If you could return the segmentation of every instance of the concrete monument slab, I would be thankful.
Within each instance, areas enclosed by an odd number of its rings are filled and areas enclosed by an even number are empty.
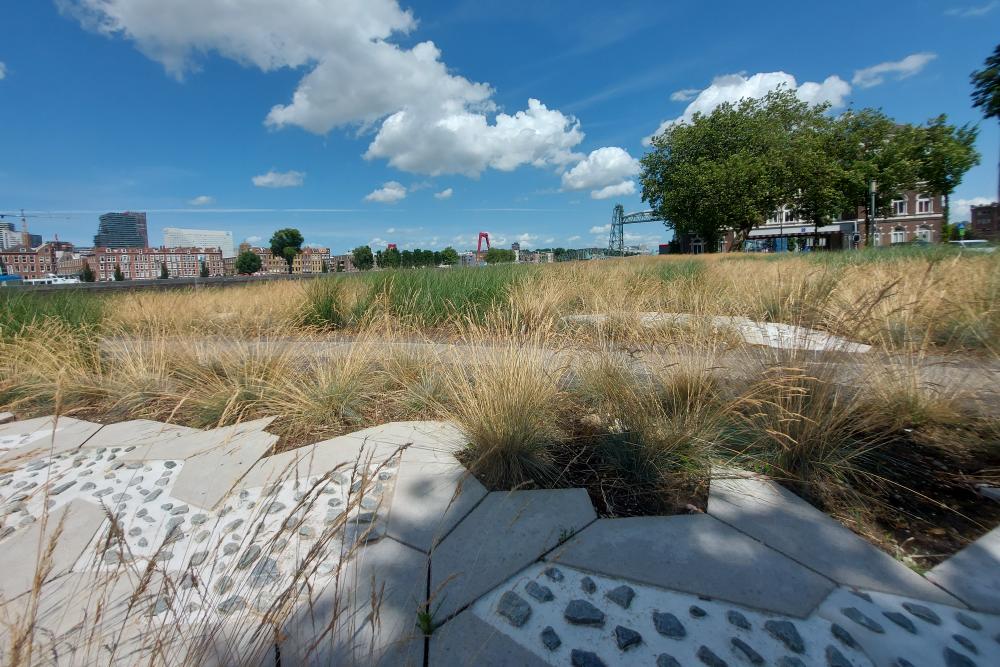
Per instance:
[[[547,556],[547,560],[599,573],[679,591],[708,596],[759,609],[800,617],[806,617],[834,588],[834,583],[706,514],[668,517],[645,517],[598,520]]]
[[[585,489],[562,489],[503,492],[490,492],[478,505],[434,550],[431,571],[431,590],[440,605],[438,612],[439,618],[448,618],[509,577],[537,560],[573,533],[581,530],[597,518]]]

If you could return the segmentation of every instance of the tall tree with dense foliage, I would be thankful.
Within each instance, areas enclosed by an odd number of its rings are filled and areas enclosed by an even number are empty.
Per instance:
[[[452,246],[447,246],[441,252],[441,263],[450,266],[457,264],[461,258],[458,253]]]
[[[292,228],[284,228],[276,231],[272,236],[270,240],[270,250],[275,257],[280,257],[284,259],[288,266],[288,273],[292,273],[294,260],[296,256],[300,253],[304,239],[299,230]]]
[[[262,261],[259,255],[251,251],[247,250],[240,253],[237,257],[235,263],[235,270],[238,275],[251,275],[260,271],[262,267]]]
[[[384,268],[400,268],[402,261],[401,252],[396,248],[389,248],[382,253],[381,264]]]
[[[165,261],[161,261],[159,279],[169,279],[169,273],[167,265]]]
[[[985,60],[983,68],[972,73],[971,80],[973,87],[972,99],[974,107],[980,109],[986,119],[995,118],[1000,124],[1000,44],[998,44],[991,55]],[[998,161],[998,191],[997,198],[1000,202],[1000,161]]]
[[[840,188],[852,218],[859,206],[865,209],[867,218],[871,220],[880,215],[888,215],[892,200],[905,191],[915,187],[918,177],[918,163],[915,159],[918,133],[912,126],[899,124],[879,110],[867,108],[856,111],[846,111],[832,123],[833,158],[839,162],[842,178]],[[876,191],[874,211],[871,206],[870,188],[874,182]],[[872,230],[868,230],[867,239],[870,245],[873,240]]]
[[[920,129],[919,139],[916,146],[917,178],[931,194],[944,195],[944,223],[949,225],[950,196],[961,182],[965,173],[980,162],[980,156],[975,147],[978,130],[973,126],[966,125],[959,128],[948,124],[946,116],[942,114]]]
[[[708,114],[696,113],[690,122],[673,124],[652,140],[653,150],[642,158],[642,196],[676,233],[700,236],[712,250],[727,231],[734,231],[736,238],[733,248],[741,248],[752,229],[766,220],[779,207],[791,200],[794,191],[790,168],[792,129],[806,116],[820,115],[824,108],[815,110],[797,99],[793,91],[779,89],[759,99],[746,99],[736,103],[724,103]]]
[[[210,273],[209,268],[206,261],[202,261],[200,267],[199,277],[204,278],[210,277]]]
[[[116,262],[114,267],[113,276],[113,281],[124,281],[125,278],[121,268],[120,264]]]
[[[352,260],[354,265],[358,270],[363,271],[371,269],[374,264],[374,256],[369,246],[366,245],[357,247],[352,250]]]
[[[485,260],[487,264],[511,263],[515,261],[514,250],[498,248],[490,248],[485,254]]]
[[[88,262],[84,261],[83,264],[83,268],[80,277],[82,282],[95,282],[96,276],[93,270],[90,266]]]

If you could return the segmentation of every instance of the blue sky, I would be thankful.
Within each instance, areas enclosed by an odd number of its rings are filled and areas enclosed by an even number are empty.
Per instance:
[[[166,226],[232,230],[236,239],[266,239],[276,227],[298,226],[309,242],[343,252],[360,243],[398,242],[401,247],[472,247],[480,230],[506,245],[517,239],[533,247],[607,245],[606,226],[616,201],[633,211],[642,207],[634,177],[644,141],[662,124],[724,99],[762,93],[778,84],[797,85],[803,98],[832,101],[838,108],[878,106],[901,121],[919,122],[943,112],[955,123],[980,122],[969,101],[968,76],[993,49],[1000,31],[1000,0],[880,2],[627,2],[316,0],[13,0],[0,8],[0,212],[24,208],[41,216],[30,220],[32,231],[85,245],[91,243],[99,211],[148,210],[151,243],[160,244]],[[954,195],[959,218],[970,201],[996,197],[998,124],[982,122],[979,146],[983,158]],[[669,233],[654,224],[630,227],[633,242],[664,242]]]

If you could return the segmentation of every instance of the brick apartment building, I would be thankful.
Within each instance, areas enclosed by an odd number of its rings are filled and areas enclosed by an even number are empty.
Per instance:
[[[325,264],[331,272],[337,269],[332,262],[329,248],[304,247],[298,255],[293,259],[292,274],[315,274],[322,273]],[[239,254],[249,251],[257,255],[261,260],[261,274],[288,274],[288,264],[284,258],[273,255],[269,247],[253,247],[248,244],[244,243],[239,246]],[[225,275],[236,275],[235,258],[224,259]]]
[[[796,219],[790,207],[783,207],[762,225],[751,230],[745,248],[751,251],[783,251],[791,249],[843,250],[852,248],[855,229],[859,235],[861,246],[866,245],[865,207],[861,207],[826,225],[816,227],[810,222]],[[891,201],[889,216],[876,218],[873,225],[873,246],[882,247],[918,241],[929,243],[942,242],[943,222],[943,197],[910,191]],[[697,254],[708,251],[703,240],[695,236],[681,235],[678,239],[681,252]],[[734,234],[728,233],[720,243],[719,251],[727,251],[734,243]]]
[[[115,265],[120,266],[125,280],[150,279],[158,279],[161,274],[161,267],[165,262],[170,277],[196,277],[200,275],[202,263],[206,264],[210,276],[224,276],[222,252],[219,248],[118,248],[98,247],[93,249],[92,254],[82,258],[89,263],[98,281],[114,280]]]
[[[7,275],[17,275],[24,279],[31,279],[44,278],[51,274],[55,274],[58,269],[56,248],[51,244],[43,244],[39,247],[33,249],[21,246],[0,251],[0,260]]]
[[[970,228],[968,231],[968,235],[973,238],[978,239],[1000,241],[1000,203],[995,202],[990,204],[979,206],[972,206],[970,209]]]

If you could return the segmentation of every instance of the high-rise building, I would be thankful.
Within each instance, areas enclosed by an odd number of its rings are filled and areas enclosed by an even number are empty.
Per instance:
[[[14,223],[5,221],[0,221],[0,250],[15,248],[22,246],[22,234],[16,230]]]
[[[147,218],[145,212],[111,212],[100,216],[98,232],[94,238],[94,247],[117,248],[148,248]]]
[[[197,247],[210,248],[215,247],[221,249],[223,258],[236,257],[235,247],[232,232],[224,231],[175,228],[164,228],[163,232],[164,238],[164,246],[169,248],[182,247]]]

